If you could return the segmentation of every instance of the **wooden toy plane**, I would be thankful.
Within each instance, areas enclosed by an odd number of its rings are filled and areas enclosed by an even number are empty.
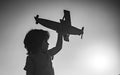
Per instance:
[[[53,30],[58,31],[56,32],[61,32],[63,35],[65,41],[69,41],[69,35],[81,35],[81,39],[82,39],[84,31],[84,27],[81,28],[83,29],[79,29],[71,25],[71,22],[70,11],[66,10],[64,10],[64,15],[62,19],[60,19],[60,23],[58,22],[53,21],[41,18],[39,18],[39,15],[37,15],[34,17],[36,21],[36,24],[39,24],[37,23],[41,24],[41,25]]]

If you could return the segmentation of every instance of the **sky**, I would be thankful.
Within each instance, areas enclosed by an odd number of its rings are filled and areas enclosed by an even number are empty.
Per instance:
[[[120,25],[119,27],[120,21],[120,15],[119,4],[117,1],[92,0],[39,0],[24,0],[26,1],[20,0],[2,0],[4,1],[0,1],[0,75],[25,75],[25,71],[23,70],[26,60],[26,50],[24,47],[23,41],[26,34],[30,29],[43,29],[49,31],[50,35],[50,39],[48,40],[49,44],[49,48],[51,48],[55,46],[57,39],[57,33],[54,31],[46,28],[40,25],[40,24],[36,25],[35,22],[34,18],[38,13],[41,19],[42,18],[43,18],[59,22],[59,21],[63,16],[63,10],[65,9],[70,11],[71,15],[71,21],[72,25],[78,28],[85,27],[83,38],[81,40],[80,36],[74,35],[70,35],[70,42],[63,42],[63,47],[61,51],[56,55],[55,56],[53,62],[53,66],[55,71],[55,75],[116,75],[120,74],[120,33],[119,35],[120,29],[119,31]]]

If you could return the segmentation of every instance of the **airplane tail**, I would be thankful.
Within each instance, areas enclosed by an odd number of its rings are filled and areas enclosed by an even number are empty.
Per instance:
[[[83,37],[84,31],[84,27],[82,27],[82,29],[81,40]]]

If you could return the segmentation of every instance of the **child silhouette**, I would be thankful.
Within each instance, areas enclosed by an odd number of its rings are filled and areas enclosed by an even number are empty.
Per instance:
[[[25,71],[26,69],[26,75],[54,75],[54,71],[52,66],[52,62],[53,56],[59,52],[61,50],[62,46],[62,34],[58,32],[58,37],[57,41],[56,46],[49,50],[48,49],[48,45],[49,45],[47,41],[48,41],[49,37],[49,33],[46,31],[37,29],[33,29],[29,31],[26,35],[24,40],[24,44],[27,51],[27,55],[28,55],[26,59],[26,64],[24,68]]]

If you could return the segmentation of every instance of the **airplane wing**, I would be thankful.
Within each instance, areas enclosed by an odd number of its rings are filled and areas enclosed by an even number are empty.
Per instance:
[[[64,10],[64,15],[63,19],[66,19],[63,21],[65,21],[67,25],[71,26],[71,22],[70,11],[66,10]]]
[[[71,22],[70,11],[66,10],[64,10],[64,15],[63,19],[65,23],[66,24],[62,24],[65,25],[62,27],[66,29],[64,30],[67,30],[67,34],[63,35],[64,36],[64,40],[67,41],[69,41],[69,38],[70,34],[75,35],[81,35],[81,39],[82,39],[84,31],[84,27],[81,28],[83,29],[79,29],[75,27],[71,26]]]
[[[71,22],[70,11],[66,10],[64,10],[64,13],[63,20],[65,24],[62,24],[66,26],[62,26],[66,28],[67,28],[71,26]],[[71,35],[67,34],[62,35],[64,36],[64,40],[67,41],[69,41],[69,36]],[[67,30],[69,29],[64,29]]]

